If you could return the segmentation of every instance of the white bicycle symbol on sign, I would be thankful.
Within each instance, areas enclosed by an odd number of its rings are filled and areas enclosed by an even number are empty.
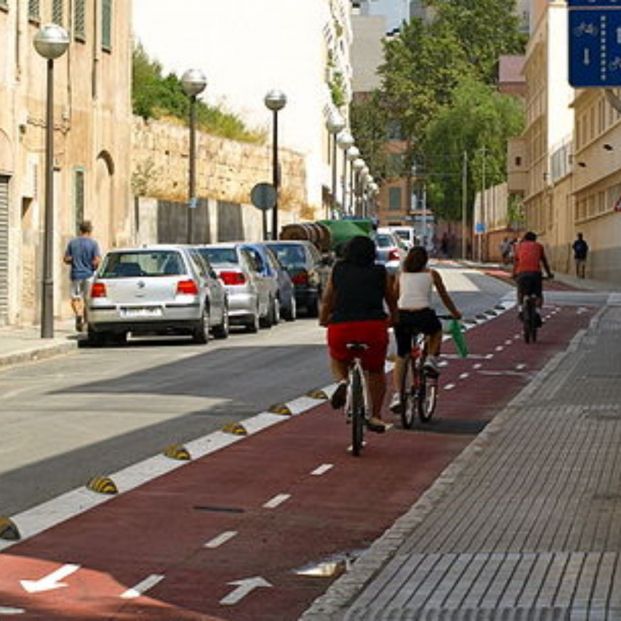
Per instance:
[[[621,70],[621,57],[616,57],[611,61],[608,66],[610,71],[614,71]]]
[[[577,37],[581,37],[582,35],[597,36],[599,33],[599,29],[595,24],[591,23],[582,22],[579,26],[574,29],[574,35]]]

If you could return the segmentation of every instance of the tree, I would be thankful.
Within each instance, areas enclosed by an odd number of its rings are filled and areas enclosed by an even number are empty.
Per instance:
[[[439,218],[450,220],[460,219],[462,198],[462,169],[464,152],[468,153],[468,205],[473,206],[475,192],[481,189],[485,177],[485,187],[490,187],[506,180],[506,146],[509,138],[521,133],[524,123],[522,106],[517,99],[497,92],[494,88],[471,77],[465,77],[455,90],[452,103],[441,110],[427,128],[426,136],[421,149],[424,159],[423,167],[427,182],[429,204]]]

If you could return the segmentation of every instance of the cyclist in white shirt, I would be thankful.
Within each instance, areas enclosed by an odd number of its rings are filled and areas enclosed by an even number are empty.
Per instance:
[[[406,360],[410,354],[415,336],[421,332],[428,337],[428,355],[424,366],[438,373],[438,362],[442,341],[442,326],[435,312],[431,306],[431,294],[434,286],[445,307],[456,320],[462,316],[447,291],[441,276],[437,271],[428,268],[428,252],[423,246],[416,246],[411,249],[404,261],[399,278],[395,280],[396,295],[398,299],[399,319],[394,328],[397,345],[397,358],[393,374],[393,385],[396,391],[390,405],[391,411],[396,411],[400,406],[400,388]]]

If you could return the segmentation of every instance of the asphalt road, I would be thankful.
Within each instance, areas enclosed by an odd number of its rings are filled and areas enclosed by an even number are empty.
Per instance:
[[[323,330],[314,320],[301,320],[253,335],[234,334],[226,341],[212,341],[206,346],[196,346],[179,339],[145,339],[121,348],[79,350],[76,354],[53,360],[10,369],[0,373],[0,426],[2,437],[0,448],[0,514],[13,515],[85,483],[92,476],[110,473],[156,454],[173,442],[185,442],[221,428],[225,423],[241,421],[277,403],[295,398],[314,388],[330,383]],[[447,286],[466,317],[476,315],[497,303],[511,289],[506,284],[473,271],[458,269],[443,270]]]

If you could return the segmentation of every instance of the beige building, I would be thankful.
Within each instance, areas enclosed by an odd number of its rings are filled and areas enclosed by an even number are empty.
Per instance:
[[[37,320],[41,283],[43,218],[44,214],[44,181],[46,62],[33,48],[33,38],[41,24],[54,21],[70,31],[71,44],[66,54],[55,62],[54,148],[55,216],[54,259],[55,315],[68,315],[68,273],[61,260],[65,245],[76,232],[77,222],[90,218],[102,249],[129,242],[132,236],[130,175],[131,165],[131,2],[113,2],[109,0],[0,0],[0,323],[29,323]]]

